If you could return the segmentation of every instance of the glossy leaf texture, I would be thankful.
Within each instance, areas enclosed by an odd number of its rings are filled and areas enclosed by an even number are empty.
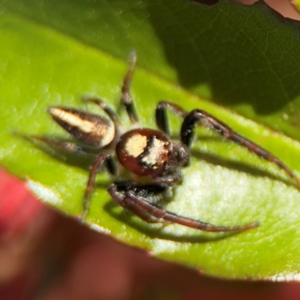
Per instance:
[[[138,54],[138,64],[132,86],[132,91],[143,126],[154,127],[154,111],[156,103],[162,99],[172,100],[186,109],[201,108],[220,118],[241,134],[253,140],[282,159],[296,174],[300,175],[298,131],[299,125],[298,119],[300,86],[298,82],[300,68],[298,56],[300,48],[299,24],[285,19],[260,2],[252,6],[245,6],[224,1],[212,6],[207,6],[185,1],[133,0],[58,1],[54,0],[34,1],[0,0],[0,28],[1,42],[0,53],[1,137],[0,154],[1,164],[15,174],[27,180],[30,188],[45,202],[70,215],[78,216],[82,209],[82,198],[91,157],[63,154],[38,143],[33,143],[13,133],[68,137],[50,118],[46,112],[48,105],[62,105],[86,108],[80,101],[81,95],[98,95],[114,107],[118,106],[120,95],[120,84],[126,71],[129,52],[134,48]],[[174,199],[165,206],[171,211],[218,225],[240,225],[259,220],[261,227],[239,234],[225,234],[207,233],[175,225],[147,224],[113,204],[106,190],[112,180],[105,174],[99,174],[90,212],[87,221],[91,227],[132,245],[148,250],[152,255],[199,269],[202,273],[229,278],[287,280],[299,279],[300,193],[289,178],[275,166],[260,159],[238,146],[223,140],[214,134],[200,129],[192,153],[191,167],[184,169],[184,182],[174,190]],[[181,119],[170,117],[174,136],[178,135]],[[128,125],[127,115],[121,112],[123,122]],[[88,110],[99,111],[94,107],[89,105]]]

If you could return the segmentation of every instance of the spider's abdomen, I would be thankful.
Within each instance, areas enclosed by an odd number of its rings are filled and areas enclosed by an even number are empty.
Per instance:
[[[144,176],[149,175],[156,175],[163,171],[164,164],[168,159],[171,152],[171,142],[165,134],[159,131],[151,129],[134,129],[122,135],[116,147],[116,151],[119,161],[126,169],[135,174]]]
[[[112,142],[115,136],[115,125],[110,119],[80,110],[66,107],[57,106],[55,107],[50,107],[48,110],[54,120],[63,128],[67,131],[74,137],[81,142],[88,146],[102,148],[106,146]]]

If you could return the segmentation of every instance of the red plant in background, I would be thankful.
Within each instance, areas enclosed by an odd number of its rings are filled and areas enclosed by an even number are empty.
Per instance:
[[[110,299],[114,300],[139,299],[208,299],[212,300],[225,299],[287,300],[299,298],[300,284],[296,283],[242,282],[226,281],[207,278],[192,270],[152,258],[145,252],[121,244],[110,238],[92,231],[72,220],[62,216],[45,206],[31,195],[23,183],[0,169],[0,299],[18,300],[37,299],[53,300]]]

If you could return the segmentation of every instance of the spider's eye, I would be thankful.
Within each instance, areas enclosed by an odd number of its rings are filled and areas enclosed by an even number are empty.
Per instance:
[[[152,175],[160,173],[165,162],[168,160],[171,149],[171,144],[167,136],[161,132],[150,129],[136,129],[128,132],[121,137],[116,150],[118,158],[122,165],[129,171],[139,175]]]

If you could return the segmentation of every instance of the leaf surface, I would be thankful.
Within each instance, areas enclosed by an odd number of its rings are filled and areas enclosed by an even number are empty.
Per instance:
[[[129,1],[57,1],[53,0],[35,1],[0,0],[0,32],[2,44],[0,51],[1,138],[0,155],[1,164],[17,175],[28,179],[29,187],[44,201],[66,213],[75,216],[81,213],[83,192],[86,183],[90,159],[83,157],[70,157],[24,139],[12,133],[51,135],[66,138],[67,134],[46,115],[48,105],[83,106],[79,98],[83,95],[98,95],[114,107],[118,106],[120,95],[120,84],[127,68],[127,60],[130,50],[135,49],[140,57],[131,89],[144,127],[155,127],[154,116],[155,104],[162,99],[169,99],[190,111],[196,107],[206,110],[227,123],[238,132],[251,139],[279,157],[298,174],[300,170],[298,155],[300,150],[298,113],[300,101],[299,24],[282,18],[261,3],[248,7],[223,1],[210,7],[178,0],[166,2],[157,0]],[[168,210],[218,225],[240,225],[259,220],[261,227],[236,235],[208,233],[193,230],[177,225],[150,225],[130,215],[112,203],[106,189],[112,180],[105,174],[99,174],[88,221],[92,227],[127,243],[149,250],[155,256],[194,267],[208,274],[229,278],[288,280],[299,278],[300,215],[299,208],[300,194],[288,177],[275,166],[261,160],[245,150],[204,130],[198,130],[199,137],[193,148],[191,166],[184,170],[184,181],[174,192],[174,198],[167,206]],[[172,128],[176,137],[181,120],[171,116]],[[128,125],[127,117],[122,113],[122,120]],[[88,109],[97,111],[92,105]]]

